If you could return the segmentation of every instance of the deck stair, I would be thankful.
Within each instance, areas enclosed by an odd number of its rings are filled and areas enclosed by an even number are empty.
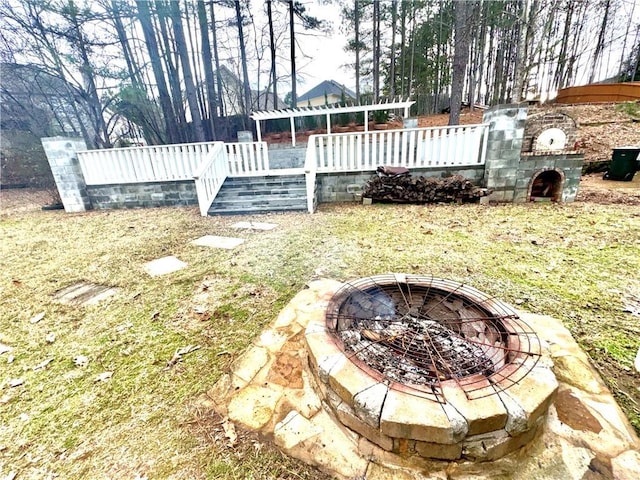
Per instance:
[[[307,198],[305,178],[304,172],[290,174],[244,177],[228,177],[225,181],[208,211],[208,215],[235,215],[265,213],[274,213],[307,210]]]

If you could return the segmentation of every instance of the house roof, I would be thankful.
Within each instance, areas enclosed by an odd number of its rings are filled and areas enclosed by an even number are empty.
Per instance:
[[[304,94],[297,98],[297,103],[326,95],[330,95],[332,94],[340,96],[343,92],[348,99],[356,99],[356,93],[333,80],[325,80]]]
[[[243,89],[242,80],[230,69],[224,65],[220,65],[220,72],[222,79],[224,93],[228,96],[231,92],[237,96],[237,105],[231,105],[231,110],[243,103],[242,96]],[[265,90],[259,91],[250,88],[251,102],[250,111],[265,109],[270,110],[287,108],[288,105],[278,96],[276,105],[274,105],[272,92]]]

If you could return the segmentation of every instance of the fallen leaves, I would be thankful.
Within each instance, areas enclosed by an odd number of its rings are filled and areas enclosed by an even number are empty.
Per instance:
[[[48,358],[37,365],[33,367],[33,371],[36,371],[44,369],[55,359],[53,358]]]
[[[7,383],[9,387],[13,388],[16,387],[23,385],[25,382],[24,378],[15,378],[13,379],[9,379]]]
[[[10,471],[7,475],[2,478],[1,480],[14,480],[17,476],[17,472],[13,471]]]
[[[45,312],[41,312],[30,319],[30,323],[32,324],[36,324],[40,322],[45,316]]]
[[[237,441],[237,435],[234,424],[227,419],[226,417],[223,421],[222,426],[224,431],[225,437],[228,441],[228,446],[234,446]]]
[[[0,354],[1,354],[13,351],[13,347],[0,343]]]
[[[114,372],[112,371],[105,371],[105,372],[98,374],[94,379],[94,383],[101,382],[105,382],[112,378]]]
[[[177,349],[172,358],[168,361],[166,366],[163,370],[168,370],[181,361],[183,356],[198,350],[201,348],[199,345],[187,345],[187,346]]]

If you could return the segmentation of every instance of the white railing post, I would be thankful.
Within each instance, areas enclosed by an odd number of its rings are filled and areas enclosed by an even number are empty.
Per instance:
[[[223,184],[229,174],[229,164],[227,150],[223,142],[217,142],[200,166],[193,178],[195,183],[200,213],[203,216],[207,216],[211,205]]]
[[[316,153],[316,138],[321,146],[321,140],[319,135],[311,135],[308,140],[305,161],[305,177],[307,196],[307,209],[309,213],[314,213],[315,207],[315,191],[316,181],[317,163],[318,159]]]

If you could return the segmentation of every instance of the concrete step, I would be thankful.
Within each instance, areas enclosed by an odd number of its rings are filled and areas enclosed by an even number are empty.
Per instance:
[[[208,211],[209,215],[229,215],[255,213],[298,211],[306,211],[307,207],[306,192],[306,184],[304,175],[298,175],[292,176],[239,177],[228,178]]]
[[[270,185],[305,185],[305,175],[287,175],[285,176],[270,176],[248,177],[230,177],[225,180],[225,185],[236,187],[237,186],[247,186]]]
[[[265,196],[269,196],[273,195],[283,197],[306,197],[306,187],[284,188],[280,187],[264,188],[256,189],[252,190],[248,189],[232,189],[223,187],[216,198],[219,199],[248,197]]]
[[[304,208],[294,208],[290,207],[280,208],[275,208],[275,207],[267,209],[261,208],[252,208],[230,209],[219,210],[211,209],[207,213],[212,216],[243,215],[274,213],[304,212],[308,211],[307,210],[306,204]]]

